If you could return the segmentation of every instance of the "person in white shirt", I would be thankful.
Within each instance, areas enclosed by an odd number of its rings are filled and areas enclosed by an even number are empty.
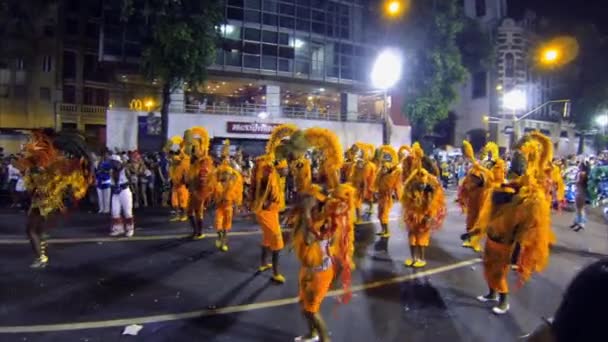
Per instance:
[[[127,176],[125,168],[120,159],[113,156],[110,158],[113,162],[112,171],[112,192],[111,205],[112,225],[110,235],[113,236],[118,236],[123,234],[127,237],[130,237],[134,235],[133,201],[133,196],[129,186],[129,180]]]

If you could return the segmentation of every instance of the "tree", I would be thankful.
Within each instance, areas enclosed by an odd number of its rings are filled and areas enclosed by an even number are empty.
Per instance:
[[[141,30],[143,34],[142,69],[143,73],[149,80],[158,79],[162,82],[162,99],[161,112],[162,128],[161,133],[163,137],[167,137],[169,107],[171,100],[170,94],[185,82],[195,86],[203,82],[207,76],[207,67],[214,62],[216,45],[220,32],[219,28],[223,18],[220,0],[123,0],[122,6],[123,20],[127,21],[142,7],[145,19]]]
[[[414,138],[418,139],[434,127],[436,123],[447,117],[451,105],[457,98],[456,85],[464,81],[466,77],[466,70],[462,63],[461,53],[456,41],[464,26],[464,21],[462,11],[457,0],[428,0],[412,2],[408,20],[404,26],[403,37],[403,45],[410,49],[407,58],[410,72],[407,76],[408,86],[405,93],[405,106],[404,110],[412,123]]]

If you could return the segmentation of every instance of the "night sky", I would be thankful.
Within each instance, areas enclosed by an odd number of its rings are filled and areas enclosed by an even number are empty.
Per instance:
[[[608,0],[508,0],[509,15],[516,18],[521,18],[526,8],[534,10],[540,16],[545,16],[563,20],[565,25],[573,20],[579,21],[581,20],[594,22],[604,33],[608,34]]]

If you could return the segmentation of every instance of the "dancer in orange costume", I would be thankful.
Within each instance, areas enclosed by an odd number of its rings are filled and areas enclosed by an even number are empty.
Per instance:
[[[216,206],[215,217],[215,226],[218,236],[216,243],[216,247],[224,252],[228,251],[227,236],[232,227],[234,209],[242,204],[243,192],[243,182],[241,174],[230,165],[230,143],[226,139],[222,151],[223,162],[215,170],[212,182],[212,197]]]
[[[357,143],[353,146],[354,164],[348,182],[352,184],[357,190],[357,196],[355,204],[357,221],[360,222],[362,218],[363,203],[368,203],[370,213],[373,200],[373,196],[374,192],[373,188],[377,169],[375,164],[371,161],[374,148],[372,145],[361,143]]]
[[[188,205],[189,195],[187,185],[187,176],[190,163],[190,159],[184,152],[184,142],[182,137],[176,136],[170,139],[165,146],[165,150],[168,154],[170,164],[169,169],[169,177],[171,181],[171,204],[175,214],[171,219],[171,221],[188,221],[186,210]]]
[[[466,215],[466,232],[473,230],[479,216],[482,206],[486,201],[490,200],[489,195],[494,187],[500,186],[503,183],[505,175],[505,167],[504,162],[499,156],[498,151],[498,147],[494,142],[489,142],[484,149],[485,154],[491,155],[490,160],[483,163],[478,162],[474,155],[473,149],[468,141],[463,141],[463,151],[465,156],[473,165],[466,175],[459,187],[457,200],[463,211]],[[481,246],[478,244],[473,245],[469,239],[463,241],[462,247],[472,248],[477,252],[481,252]]]
[[[300,193],[293,243],[296,254],[301,263],[299,275],[299,296],[303,314],[309,326],[309,331],[307,335],[296,338],[296,341],[309,341],[313,340],[330,341],[327,326],[320,312],[320,307],[334,279],[339,276],[345,290],[342,300],[345,304],[350,298],[351,294],[350,290],[351,270],[355,267],[352,258],[354,250],[354,199],[356,191],[352,186],[343,183],[335,189],[327,199],[319,186],[314,185]]]
[[[197,240],[204,238],[203,229],[203,218],[206,206],[210,198],[212,190],[211,177],[214,171],[213,159],[208,155],[209,147],[209,136],[207,130],[202,127],[194,127],[184,132],[185,152],[190,160],[190,167],[187,172],[187,185],[189,193],[189,200],[187,212],[193,232],[193,239]]]
[[[423,161],[424,153],[418,144],[414,144],[412,148],[412,173],[405,183],[402,199],[402,203],[404,212],[404,219],[408,232],[411,257],[405,261],[405,266],[418,268],[426,266],[425,250],[429,246],[430,240],[431,232],[440,228],[443,223],[446,213],[446,209],[445,196],[441,185],[436,176],[432,174],[423,167]]]
[[[35,268],[43,268],[48,264],[49,259],[46,253],[46,244],[44,236],[48,229],[48,218],[57,213],[62,213],[67,210],[66,202],[79,200],[85,196],[89,186],[93,183],[92,165],[89,152],[83,137],[77,134],[60,132],[58,133],[51,130],[33,131],[29,141],[24,146],[24,154],[16,163],[17,168],[24,174],[25,187],[31,198],[31,204],[27,213],[26,231],[36,258],[30,267]]]
[[[384,145],[379,148],[379,152],[382,163],[380,170],[376,179],[375,189],[377,190],[378,204],[378,216],[382,230],[378,235],[384,238],[390,237],[390,233],[388,228],[390,212],[393,206],[394,199],[400,199],[402,194],[401,171],[399,164],[399,160],[396,152],[390,145]]]
[[[550,210],[543,185],[538,182],[537,175],[546,163],[549,151],[544,151],[540,143],[534,138],[527,136],[516,144],[508,177],[508,182],[501,187],[492,189],[490,201],[485,202],[474,230],[463,235],[463,239],[469,238],[476,239],[486,238],[486,242],[483,257],[484,273],[489,289],[488,295],[477,297],[480,302],[499,302],[492,310],[496,315],[505,314],[509,309],[508,295],[509,291],[507,278],[515,244],[520,244],[520,254],[517,261],[518,267],[519,283],[522,284],[528,280],[533,272],[540,272],[547,266],[549,258],[549,247],[555,240],[550,224]]]
[[[560,208],[563,206],[565,201],[565,186],[560,168],[553,163],[553,156],[554,152],[553,147],[553,143],[550,138],[539,132],[535,131],[530,133],[530,138],[534,139],[540,144],[544,154],[546,154],[546,160],[537,174],[537,181],[545,188],[545,192],[550,208],[552,206],[554,198]]]
[[[282,147],[282,142],[298,130],[297,126],[288,124],[276,127],[273,131],[266,147],[266,154],[257,158],[252,176],[253,180],[252,188],[253,198],[251,207],[262,230],[261,258],[259,273],[272,268],[274,282],[285,283],[285,277],[281,275],[278,268],[280,251],[284,248],[284,244],[279,217],[281,210],[285,208],[285,189],[281,187],[281,173],[287,170],[285,155],[277,156],[277,150]],[[272,252],[272,264],[267,263],[268,252]]]

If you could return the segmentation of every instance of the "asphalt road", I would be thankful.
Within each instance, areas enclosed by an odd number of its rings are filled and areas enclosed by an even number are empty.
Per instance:
[[[44,271],[27,268],[33,257],[24,235],[24,214],[6,210],[0,212],[0,341],[290,341],[307,330],[297,303],[297,259],[286,250],[282,253],[281,268],[288,281],[283,286],[270,283],[270,273],[257,274],[260,236],[255,223],[246,217],[237,218],[227,254],[215,250],[213,235],[206,239],[194,242],[181,237],[190,231],[186,223],[168,223],[166,211],[146,210],[137,213],[136,237],[127,241],[107,238],[109,218],[90,213],[72,214],[55,222],[49,249],[50,264]],[[477,302],[474,297],[487,291],[477,253],[460,247],[459,236],[464,229],[464,218],[452,203],[448,218],[442,230],[434,235],[428,252],[429,266],[422,272],[403,267],[403,260],[409,255],[405,233],[399,219],[399,210],[395,210],[391,226],[392,236],[389,241],[379,239],[373,234],[380,226],[372,221],[357,228],[357,270],[353,272],[354,297],[349,304],[339,304],[335,297],[327,297],[322,307],[334,341],[513,341],[534,329],[544,317],[551,317],[560,301],[563,291],[578,270],[608,253],[607,228],[599,216],[591,215],[592,222],[583,233],[570,232],[571,213],[555,213],[553,219],[559,242],[553,249],[550,266],[522,288],[513,290],[510,313],[500,318],[492,314],[489,306]],[[137,336],[122,336],[123,329],[132,323],[144,326]],[[514,276],[510,284],[515,287]]]

